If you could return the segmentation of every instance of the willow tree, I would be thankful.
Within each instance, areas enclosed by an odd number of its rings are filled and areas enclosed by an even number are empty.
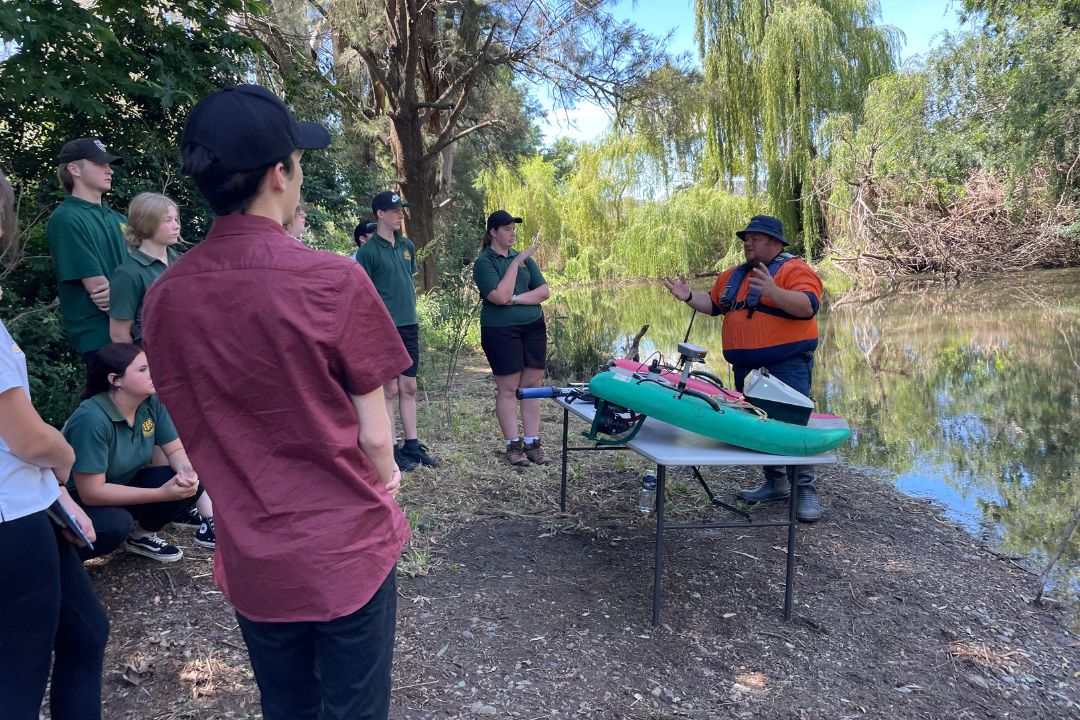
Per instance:
[[[802,235],[804,251],[812,252],[821,233],[820,208],[814,190],[813,159],[820,151],[817,130],[830,113],[856,111],[871,80],[894,69],[899,31],[873,24],[881,12],[877,0],[696,0],[696,35],[712,97],[708,113],[705,168],[707,176],[734,189],[737,178],[745,179],[748,190],[764,185],[775,208],[790,229],[789,235]]]

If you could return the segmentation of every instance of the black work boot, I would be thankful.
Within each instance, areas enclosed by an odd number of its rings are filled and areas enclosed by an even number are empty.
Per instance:
[[[798,485],[798,492],[796,512],[796,516],[799,521],[809,523],[816,522],[822,515],[822,509],[816,489],[814,485]]]
[[[765,482],[754,490],[740,490],[736,492],[737,499],[750,503],[761,503],[774,502],[788,499],[790,494],[790,483],[785,466],[764,466]]]
[[[822,509],[815,483],[816,475],[814,466],[800,466],[792,469],[797,472],[798,495],[797,499],[796,516],[799,521],[809,523],[817,521],[822,515]]]

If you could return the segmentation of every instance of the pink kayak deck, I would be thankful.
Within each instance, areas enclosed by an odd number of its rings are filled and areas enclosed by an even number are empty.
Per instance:
[[[710,395],[721,395],[729,400],[739,402],[746,402],[741,393],[732,389],[721,389],[710,383],[692,378],[688,378],[687,383],[688,388]],[[649,364],[623,358],[612,360],[616,367],[638,373],[648,372]],[[811,414],[811,424],[817,426],[834,424],[830,421],[841,421],[844,425],[848,424],[839,416],[816,412]],[[681,380],[681,374],[661,369],[660,376],[676,385]]]

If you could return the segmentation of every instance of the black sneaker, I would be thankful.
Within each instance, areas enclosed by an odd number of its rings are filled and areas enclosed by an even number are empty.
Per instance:
[[[216,549],[216,538],[214,526],[214,519],[212,518],[203,518],[199,529],[195,532],[194,540],[195,544],[205,548]]]
[[[176,529],[192,528],[197,529],[201,527],[203,520],[196,508],[193,506],[172,520],[171,525]]]
[[[161,539],[155,534],[150,534],[139,538],[129,536],[125,541],[124,546],[127,551],[148,557],[161,562],[172,562],[180,560],[183,556],[183,551]]]
[[[394,460],[401,472],[405,472],[413,470],[416,466],[416,462],[412,461],[409,457],[405,455],[401,447],[395,445],[394,450]]]
[[[402,448],[401,452],[404,456],[415,464],[419,464],[430,467],[438,467],[439,463],[427,453],[427,447],[417,442],[410,444],[407,440],[406,443]]]

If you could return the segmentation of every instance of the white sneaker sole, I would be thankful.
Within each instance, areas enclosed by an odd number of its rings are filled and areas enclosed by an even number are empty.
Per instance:
[[[125,544],[124,548],[126,552],[147,557],[159,562],[168,563],[179,561],[183,558],[183,553],[182,549],[176,556],[164,556],[138,547]]]
[[[193,541],[195,544],[201,547],[213,550],[216,549],[216,542],[209,542],[200,540],[196,537]]]

